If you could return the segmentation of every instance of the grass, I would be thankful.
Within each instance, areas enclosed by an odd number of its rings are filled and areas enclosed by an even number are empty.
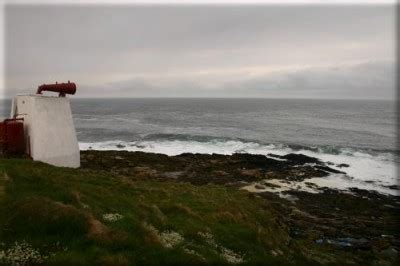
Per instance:
[[[293,262],[306,262],[305,258],[295,244],[289,243],[290,239],[283,225],[279,224],[277,217],[272,211],[267,202],[246,192],[215,185],[197,186],[185,183],[165,182],[132,179],[94,170],[59,168],[42,163],[21,159],[2,159],[0,163],[0,241],[4,252],[13,248],[16,241],[28,243],[43,256],[43,262],[35,261],[47,265],[94,265],[126,265],[141,264],[152,265],[167,264],[234,263],[257,264],[262,263],[287,264]],[[212,235],[212,241],[205,239],[204,234]],[[119,217],[113,221],[105,217]],[[3,263],[8,261],[3,258]]]

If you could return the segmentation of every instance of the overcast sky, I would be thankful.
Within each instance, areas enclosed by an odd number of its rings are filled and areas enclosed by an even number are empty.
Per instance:
[[[360,5],[318,6],[293,5],[285,6],[272,5],[248,6],[163,6],[135,5],[117,6],[19,5],[7,5],[5,11],[5,78],[6,96],[10,97],[18,92],[33,92],[39,84],[71,80],[78,84],[77,97],[235,97],[393,99],[395,95],[395,5],[364,6]]]

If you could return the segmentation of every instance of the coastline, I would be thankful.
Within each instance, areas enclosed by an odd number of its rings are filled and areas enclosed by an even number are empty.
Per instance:
[[[300,154],[289,154],[282,156],[272,154],[268,157],[262,155],[244,154],[223,155],[215,154],[192,154],[188,153],[175,156],[169,156],[162,154],[120,151],[92,151],[81,151],[82,165],[83,169],[100,170],[127,177],[133,180],[155,180],[163,182],[189,183],[196,186],[205,186],[212,184],[248,191],[252,195],[263,199],[271,205],[278,216],[281,223],[285,224],[290,236],[309,245],[325,245],[333,249],[351,253],[356,260],[366,252],[375,259],[382,252],[396,258],[400,249],[400,235],[398,229],[400,202],[399,196],[381,194],[374,191],[352,188],[345,190],[334,189],[317,185],[311,181],[316,178],[329,180],[330,176],[337,174],[343,174],[348,165],[341,165],[342,171],[334,169],[327,164],[315,158]]]
[[[331,146],[309,146],[267,143],[261,143],[254,141],[248,141],[237,139],[226,139],[204,138],[200,140],[190,139],[177,140],[173,135],[171,140],[131,141],[133,142],[117,141],[119,140],[90,143],[79,143],[81,151],[93,150],[104,151],[126,151],[135,152],[158,153],[173,156],[177,156],[181,154],[198,153],[211,155],[214,154],[226,155],[243,154],[262,155],[272,159],[281,160],[285,161],[285,156],[289,154],[302,155],[314,158],[320,167],[324,165],[330,168],[329,177],[319,178],[317,174],[314,179],[310,177],[306,182],[313,183],[319,187],[328,187],[334,189],[344,190],[349,192],[351,188],[356,188],[366,190],[373,190],[379,193],[397,196],[400,195],[399,179],[397,173],[397,168],[398,156],[396,152],[378,151],[372,151],[360,149]],[[292,183],[288,188],[299,185],[303,187],[307,185],[303,183],[294,183],[292,179]],[[310,164],[316,163],[312,160]]]
[[[184,154],[173,156],[152,153],[119,151],[91,151],[81,151],[81,167],[77,169],[58,167],[25,159],[0,159],[0,263],[60,265],[121,265],[144,264],[148,265],[205,264],[294,264],[309,265],[322,264],[395,265],[399,258],[400,238],[398,227],[400,203],[400,197],[356,188],[346,191],[317,186],[309,181],[316,177],[324,179],[341,172],[315,158],[300,154],[274,155],[269,156],[246,154],[221,155],[217,154]],[[344,172],[347,165],[341,165]],[[299,182],[305,185],[298,187]]]

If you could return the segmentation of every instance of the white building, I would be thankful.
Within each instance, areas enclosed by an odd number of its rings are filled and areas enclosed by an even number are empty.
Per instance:
[[[13,99],[11,113],[11,117],[24,118],[24,125],[26,148],[26,152],[31,156],[33,160],[45,162],[57,166],[76,168],[80,166],[80,153],[70,106],[69,99],[65,97],[51,97],[38,94],[34,95],[18,95]]]

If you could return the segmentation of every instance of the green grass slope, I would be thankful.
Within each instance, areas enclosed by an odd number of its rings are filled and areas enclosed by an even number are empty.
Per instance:
[[[303,253],[290,239],[285,229],[266,201],[245,192],[216,185],[194,186],[190,184],[165,181],[134,180],[101,171],[52,167],[46,164],[22,159],[1,159],[0,167],[0,263],[5,264],[21,263],[20,265],[40,264],[49,265],[136,265],[222,263],[269,264],[306,263]]]

